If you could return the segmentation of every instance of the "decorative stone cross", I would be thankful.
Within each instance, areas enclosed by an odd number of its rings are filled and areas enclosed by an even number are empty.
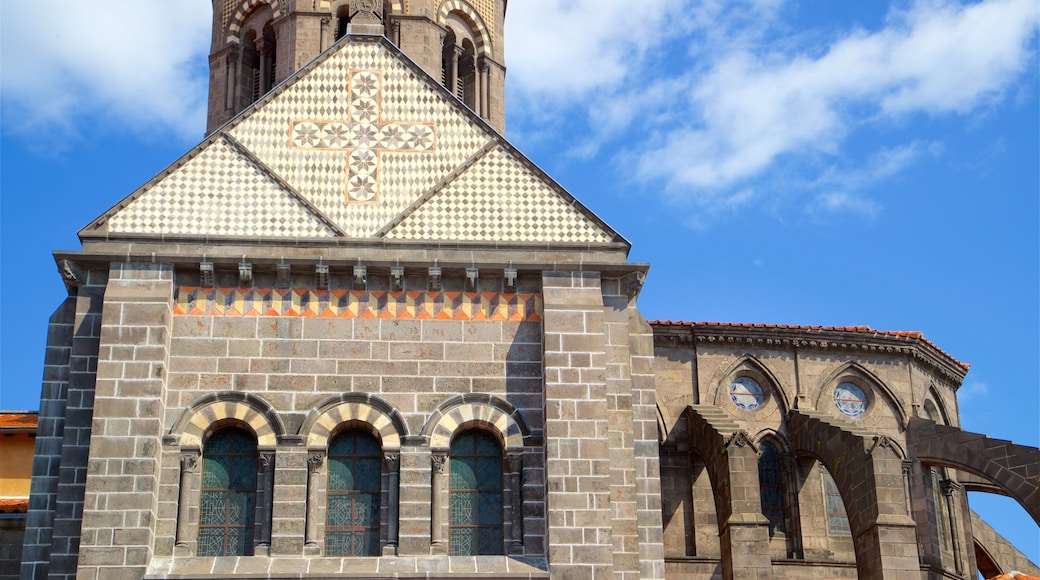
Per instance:
[[[352,70],[349,74],[349,120],[293,120],[290,129],[290,148],[335,151],[347,151],[346,202],[379,202],[379,176],[382,152],[418,153],[435,150],[436,132],[432,123],[383,122],[382,118],[381,95],[381,72],[377,70]]]

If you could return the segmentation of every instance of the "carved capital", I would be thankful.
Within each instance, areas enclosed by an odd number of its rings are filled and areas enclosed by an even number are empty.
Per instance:
[[[384,456],[384,461],[386,465],[389,469],[395,469],[399,465],[400,459],[400,453],[385,453]]]
[[[729,437],[724,443],[724,447],[727,449],[734,447],[742,448],[743,447],[747,447],[757,452],[757,449],[751,440],[748,434],[745,430],[738,430]]]
[[[182,472],[189,473],[195,473],[198,468],[198,464],[199,454],[194,452],[182,453],[180,457],[180,464]]]
[[[308,473],[317,473],[320,469],[324,461],[324,454],[320,452],[313,452],[308,455],[307,463],[308,467]]]
[[[444,473],[446,462],[447,456],[438,454],[431,456],[431,464],[434,474],[440,474]]]
[[[963,489],[963,485],[955,481],[948,479],[940,481],[940,489],[944,496],[949,497],[956,497]]]
[[[274,462],[274,453],[268,452],[259,454],[259,459],[261,467],[265,470],[269,469],[273,466]]]
[[[523,456],[520,454],[512,454],[507,456],[508,463],[509,467],[511,473],[515,474],[519,474],[522,470],[523,464]]]

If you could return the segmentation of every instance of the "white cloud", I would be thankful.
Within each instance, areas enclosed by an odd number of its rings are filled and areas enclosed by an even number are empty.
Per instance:
[[[665,179],[674,185],[696,190],[731,187],[768,169],[782,155],[807,151],[835,152],[857,123],[869,121],[871,117],[913,113],[965,112],[1000,93],[1026,66],[1029,43],[1036,31],[1037,9],[1034,0],[993,0],[964,8],[945,4],[921,6],[891,18],[890,27],[872,34],[856,31],[831,46],[822,56],[758,54],[738,50],[721,59],[704,79],[696,79],[691,87],[690,122],[668,134],[665,145],[646,151],[640,158],[640,173],[646,177]]]
[[[906,8],[894,8],[876,31],[857,28],[827,32],[793,30],[781,19],[789,8],[782,0],[730,2],[719,0],[656,1],[626,18],[627,2],[595,1],[599,15],[587,26],[576,18],[593,0],[539,0],[510,6],[511,42],[520,37],[521,56],[510,46],[510,83],[529,103],[511,103],[544,127],[546,117],[584,118],[586,126],[570,149],[577,157],[590,158],[619,145],[618,159],[633,170],[638,181],[665,183],[668,197],[697,207],[703,221],[712,214],[726,214],[746,201],[752,188],[762,196],[807,200],[810,210],[853,211],[865,215],[876,215],[882,205],[860,196],[857,189],[895,177],[926,155],[937,155],[931,144],[883,144],[864,161],[846,156],[845,144],[869,128],[879,133],[912,117],[974,113],[1001,101],[1014,84],[1035,56],[1033,48],[1039,16],[1036,0],[984,0],[973,4],[952,0],[918,0]],[[823,159],[822,178],[794,178],[809,185],[806,192],[771,191],[804,164],[816,170]],[[840,184],[827,177],[828,158],[855,176]],[[570,35],[551,26],[528,38],[527,27],[538,27],[544,16],[571,31]],[[676,56],[676,42],[688,43],[689,51]],[[654,60],[665,52],[670,60],[666,66]],[[685,35],[681,40],[670,34],[677,29]]]
[[[212,8],[206,0],[180,0],[174,3],[157,0],[99,0],[92,2],[63,2],[59,10],[47,2],[5,2],[3,7],[0,93],[3,97],[4,130],[39,134],[56,129],[66,135],[89,133],[94,122],[106,129],[129,130],[135,133],[170,132],[184,139],[200,138],[204,130],[208,75],[206,64]]]

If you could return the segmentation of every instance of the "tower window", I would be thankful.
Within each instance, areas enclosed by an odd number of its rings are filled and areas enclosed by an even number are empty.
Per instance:
[[[489,434],[479,430],[470,430],[459,435],[450,445],[450,543],[452,555],[503,555],[503,465],[502,450],[497,440]]]
[[[773,536],[776,531],[785,532],[784,501],[783,484],[778,452],[775,446],[769,442],[765,442],[760,446],[758,464],[761,506],[762,513],[769,521],[769,535]]]
[[[198,556],[246,556],[252,554],[257,482],[257,445],[254,437],[242,429],[230,428],[219,431],[208,439],[204,447],[198,549]]]
[[[377,440],[369,434],[352,429],[337,437],[330,446],[328,456],[328,504],[326,524],[326,556],[379,556],[379,534],[381,479],[381,449]]]

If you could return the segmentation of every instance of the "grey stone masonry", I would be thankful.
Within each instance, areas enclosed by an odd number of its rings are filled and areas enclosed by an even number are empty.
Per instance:
[[[104,297],[94,409],[82,520],[82,537],[79,553],[79,578],[126,579],[142,577],[152,556],[159,488],[159,465],[170,334],[172,287],[172,267],[159,265],[127,263],[112,265]]]
[[[550,565],[554,577],[565,579],[604,579],[613,577],[610,450],[606,369],[606,341],[599,273],[573,273],[547,272],[543,275],[546,426],[546,468]]]
[[[22,576],[26,578],[45,578],[48,573],[55,506],[57,498],[62,443],[70,373],[69,364],[75,326],[77,298],[72,296],[65,300],[50,318],[48,331],[42,391],[31,487],[31,498],[27,517],[22,556]]]

